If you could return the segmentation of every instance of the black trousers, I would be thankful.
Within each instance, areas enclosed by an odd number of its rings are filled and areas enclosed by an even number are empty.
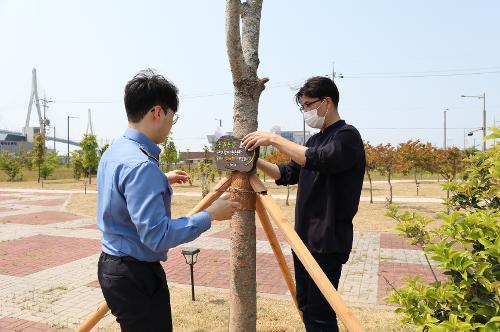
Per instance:
[[[305,327],[307,332],[334,332],[339,331],[336,316],[334,311],[312,279],[305,268],[295,254],[293,253],[296,284],[296,297],[298,305],[303,313]],[[342,265],[347,262],[350,254],[325,254],[311,253],[323,271],[336,289],[338,289],[339,280],[341,275]]]
[[[172,326],[170,298],[166,277],[163,269],[159,262],[150,263],[138,261],[131,257],[120,257],[101,253],[98,265],[98,279],[105,299],[112,313],[116,318],[123,332],[143,332],[172,331]]]

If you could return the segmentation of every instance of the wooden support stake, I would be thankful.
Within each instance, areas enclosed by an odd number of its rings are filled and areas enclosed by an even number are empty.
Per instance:
[[[214,202],[219,198],[222,194],[231,184],[232,180],[230,176],[229,178],[224,178],[219,181],[214,188],[214,192],[208,193],[186,216],[190,216],[203,210],[210,206]]]
[[[102,302],[97,309],[97,310],[92,313],[75,331],[76,332],[87,332],[91,330],[106,314],[109,310],[109,308],[106,302]]]
[[[269,213],[276,224],[284,234],[297,257],[298,257],[319,289],[341,320],[348,331],[363,331],[361,326],[354,316],[352,312],[344,302],[311,254],[298,235],[283,215],[279,208],[269,195],[257,195],[257,200],[261,202],[264,207]]]
[[[190,216],[199,212],[205,209],[218,199],[222,194],[231,184],[231,177],[227,178],[224,178],[219,181],[214,188],[214,192],[210,193],[201,200],[186,216]],[[109,310],[108,304],[104,301],[99,305],[98,309],[89,316],[84,323],[77,328],[76,332],[89,332],[105,315]]]
[[[257,198],[256,205],[256,211],[261,222],[263,228],[279,265],[281,271],[292,297],[294,303],[301,318],[303,318],[302,313],[298,306],[296,298],[296,291],[294,281],[289,270],[288,265],[286,261],[280,245],[266,212],[260,200]]]

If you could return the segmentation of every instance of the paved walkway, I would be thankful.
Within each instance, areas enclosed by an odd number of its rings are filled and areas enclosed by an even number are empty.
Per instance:
[[[0,193],[10,193],[14,192],[18,193],[39,194],[83,194],[85,190],[77,190],[37,189],[10,189],[0,188]],[[444,201],[440,198],[426,197],[407,197],[399,196],[397,197],[393,197],[393,202],[400,203],[441,203]],[[202,198],[200,192],[182,192],[176,191],[175,196],[197,197]],[[373,202],[387,202],[387,197],[385,196],[373,196]],[[285,200],[287,195],[285,194],[272,194],[273,198],[280,200]],[[370,201],[370,196],[362,196],[359,200],[366,202]],[[87,190],[86,193],[89,194],[97,194],[97,190]],[[296,194],[294,193],[289,196],[289,200],[296,200]]]
[[[64,331],[74,328],[93,311],[103,299],[97,280],[97,261],[100,250],[100,233],[96,228],[94,219],[65,212],[63,207],[70,194],[64,191],[51,192],[45,191],[42,196],[37,192],[25,190],[2,190],[0,197],[0,331]],[[349,261],[344,267],[339,287],[340,293],[346,302],[353,306],[388,307],[384,300],[389,288],[383,277],[398,285],[403,284],[403,276],[421,274],[424,279],[431,280],[431,273],[419,249],[406,243],[404,239],[392,234],[368,232],[355,232],[353,250]],[[164,265],[170,285],[190,283],[189,270],[180,252],[182,247],[193,246],[201,249],[195,269],[196,285],[207,287],[213,290],[227,291],[229,284],[229,231],[226,225],[217,224],[194,242],[169,250],[169,259]],[[257,227],[257,289],[260,295],[289,298],[289,294],[262,228]],[[290,249],[282,235],[277,232],[284,252],[291,268],[292,264]],[[110,324],[115,318],[109,314],[97,325],[102,327]]]

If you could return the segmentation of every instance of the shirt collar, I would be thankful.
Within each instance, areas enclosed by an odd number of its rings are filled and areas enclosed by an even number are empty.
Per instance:
[[[326,134],[335,131],[344,125],[345,125],[345,120],[339,120],[334,123],[330,125],[323,130],[322,134]]]
[[[160,155],[161,150],[152,140],[141,132],[135,129],[131,128],[127,128],[123,136],[124,137],[128,139],[132,140],[136,142],[148,152],[157,159],[159,158],[159,153]]]

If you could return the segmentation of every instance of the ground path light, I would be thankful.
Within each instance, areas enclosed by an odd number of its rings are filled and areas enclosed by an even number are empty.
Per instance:
[[[187,264],[190,265],[191,282],[192,300],[193,301],[195,301],[194,284],[194,272],[193,267],[197,260],[198,253],[200,252],[200,249],[196,248],[187,248],[182,250],[182,253],[184,257]]]

